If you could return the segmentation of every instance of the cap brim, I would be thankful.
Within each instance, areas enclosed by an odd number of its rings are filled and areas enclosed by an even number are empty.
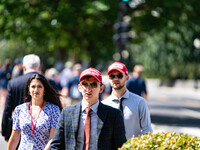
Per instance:
[[[85,77],[94,77],[98,82],[102,83],[97,77],[90,74],[84,74],[84,75],[80,77],[80,81]]]
[[[107,74],[108,74],[109,76],[110,72],[114,71],[118,71],[122,73],[125,73],[126,75],[126,73],[119,69],[114,68],[114,69],[109,70]]]

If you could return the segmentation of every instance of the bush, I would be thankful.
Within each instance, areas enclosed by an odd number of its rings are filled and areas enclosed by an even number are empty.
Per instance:
[[[149,133],[138,137],[132,138],[125,143],[123,145],[120,150],[161,150],[196,150],[200,149],[200,138],[195,137],[187,135],[182,133],[178,134],[174,132],[169,132],[165,133],[164,132],[160,133],[156,133],[156,134]]]

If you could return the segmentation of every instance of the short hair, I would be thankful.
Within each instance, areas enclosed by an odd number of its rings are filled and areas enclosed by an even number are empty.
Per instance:
[[[143,73],[144,69],[145,68],[141,65],[135,65],[133,69],[133,71],[139,73]]]
[[[31,54],[24,56],[23,61],[23,66],[26,66],[31,68],[34,67],[40,67],[40,60],[39,56],[38,56],[34,54]]]
[[[73,71],[77,71],[81,73],[82,69],[82,65],[78,63],[76,64],[74,64],[74,66],[72,68]]]

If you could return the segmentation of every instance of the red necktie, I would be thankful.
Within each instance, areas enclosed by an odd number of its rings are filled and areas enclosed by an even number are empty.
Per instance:
[[[83,150],[88,150],[89,149],[89,145],[90,133],[90,115],[91,109],[90,108],[86,108],[85,110],[87,114],[85,121],[84,128],[84,143]]]

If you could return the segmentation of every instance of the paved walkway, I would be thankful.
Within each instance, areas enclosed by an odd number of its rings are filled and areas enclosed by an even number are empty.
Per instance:
[[[191,81],[178,81],[172,86],[167,86],[165,85],[161,86],[161,82],[158,80],[149,79],[145,81],[147,82],[148,95],[150,100],[149,104],[153,98],[154,99],[162,101],[168,101],[168,99],[173,98],[176,100],[190,100],[193,102],[191,103],[185,104],[188,106],[200,108],[200,102],[199,104],[200,98],[200,88],[196,89],[194,87],[194,81],[190,80]],[[156,124],[152,124],[152,125],[154,132],[154,133],[161,132],[169,132],[186,133],[186,134],[195,136],[200,137],[200,127],[188,127],[176,126],[164,125]],[[193,117],[195,117],[196,113],[194,111],[193,113]],[[174,105],[179,105],[175,102],[177,101],[174,101]],[[197,118],[198,116],[200,120],[199,112]],[[188,112],[183,112],[186,113]]]
[[[194,81],[191,80],[187,81],[183,81],[179,80],[172,86],[161,85],[161,84],[160,80],[151,79],[147,79],[149,80],[146,80],[147,84],[147,88],[149,96],[150,99],[157,98],[159,98],[159,96],[163,99],[170,97],[175,97],[180,99],[181,98],[195,100],[199,100],[200,102],[200,85],[198,89],[195,89],[194,86]]]
[[[170,132],[183,133],[193,136],[200,137],[200,128],[196,127],[188,127],[174,126],[160,125],[152,124],[152,126],[154,133],[163,132]]]

